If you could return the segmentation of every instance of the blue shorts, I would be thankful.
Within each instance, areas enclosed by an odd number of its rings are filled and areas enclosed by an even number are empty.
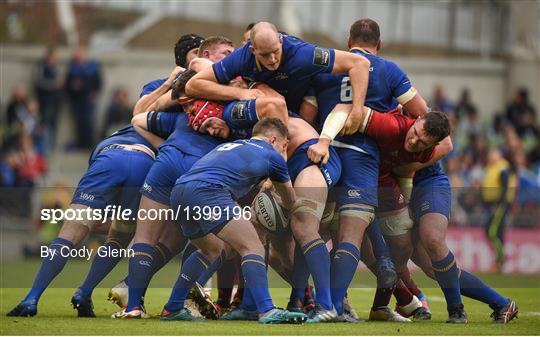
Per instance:
[[[339,147],[335,147],[342,163],[341,177],[333,192],[334,197],[339,205],[358,203],[370,205],[376,208],[378,204],[377,193],[379,166],[378,160],[371,155],[347,148]]]
[[[141,194],[154,201],[167,205],[169,205],[171,191],[177,180],[180,176],[187,172],[200,157],[187,154],[183,152],[174,146],[165,146],[161,147],[157,158],[148,173],[141,189]]]
[[[413,188],[411,196],[410,204],[414,217],[414,222],[417,223],[422,216],[429,213],[438,213],[444,215],[448,220],[450,216],[451,206],[451,188],[448,177],[444,174],[440,174],[438,175],[433,175],[414,180]]]
[[[96,209],[103,209],[108,205],[115,205],[122,206],[123,209],[130,209],[133,215],[137,212],[140,199],[140,195],[139,190],[143,184],[144,180],[154,161],[149,155],[143,152],[123,149],[109,149],[95,155],[90,164],[87,171],[80,180],[71,202],[75,204],[81,204]]]
[[[293,183],[302,170],[314,164],[309,159],[307,153],[309,146],[318,142],[318,139],[312,139],[301,144],[295,151],[291,157],[287,160],[287,164],[290,176]],[[342,168],[338,153],[334,147],[330,145],[330,158],[326,165],[318,166],[327,184],[328,188],[335,186],[339,180]]]
[[[171,208],[177,212],[178,216],[177,222],[180,226],[185,237],[192,239],[199,238],[211,233],[217,234],[228,222],[234,218],[234,213],[239,207],[232,198],[231,194],[221,186],[200,181],[192,181],[184,183],[180,183],[174,186],[171,195]]]

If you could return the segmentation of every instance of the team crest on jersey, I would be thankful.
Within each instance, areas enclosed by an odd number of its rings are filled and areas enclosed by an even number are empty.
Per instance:
[[[234,105],[231,114],[231,118],[234,120],[245,120],[246,118],[246,103],[245,101],[241,101],[235,104]]]
[[[327,49],[325,49],[318,47],[314,50],[313,64],[316,65],[325,66],[325,67],[329,65],[330,61],[330,51]]]

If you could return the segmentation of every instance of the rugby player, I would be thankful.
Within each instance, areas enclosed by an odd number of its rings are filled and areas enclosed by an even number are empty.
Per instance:
[[[257,306],[260,323],[293,323],[305,321],[308,317],[301,313],[295,313],[275,308],[270,297],[263,254],[264,249],[252,224],[247,219],[233,217],[233,209],[240,206],[234,201],[246,194],[257,184],[267,178],[271,179],[276,190],[287,205],[295,205],[295,195],[284,158],[286,150],[288,132],[286,127],[279,119],[265,118],[255,125],[252,138],[248,140],[241,140],[221,145],[200,160],[185,174],[178,179],[171,196],[171,204],[175,207],[181,207],[181,218],[179,222],[185,235],[200,249],[190,256],[183,265],[181,272],[173,291],[180,290],[187,294],[196,279],[207,269],[211,262],[219,259],[226,243],[242,256],[242,271],[249,291]],[[166,320],[176,320],[178,314],[184,316],[185,310],[182,302],[176,303],[177,307],[172,310],[170,301],[163,310],[170,313],[161,317]],[[210,217],[197,219],[192,213],[197,207],[208,207],[213,209]]]
[[[340,205],[340,237],[344,240],[338,240],[342,247],[338,248],[332,275],[334,292],[333,297],[334,305],[340,310],[343,297],[356,269],[357,261],[360,256],[360,249],[364,231],[367,227],[375,250],[382,252],[376,255],[389,257],[388,251],[376,222],[370,225],[377,202],[377,184],[379,155],[377,146],[372,139],[361,134],[345,137],[340,136],[332,143],[337,149],[343,163],[349,163],[343,166],[342,178],[339,184],[338,201]],[[412,86],[406,74],[394,63],[378,57],[376,53],[382,46],[378,24],[371,19],[362,19],[351,25],[348,43],[351,53],[359,54],[367,58],[371,63],[370,76],[366,97],[366,105],[384,112],[394,111],[400,103],[414,114],[418,114],[427,108],[425,102]],[[315,77],[312,89],[316,99],[307,99],[307,106],[312,105],[312,109],[303,105],[302,116],[314,124],[319,113],[320,128],[325,122],[330,126],[335,122],[326,118],[337,104],[352,103],[354,98],[349,76],[337,74],[320,74]],[[401,320],[397,314],[388,308],[383,308],[379,313],[389,319]],[[393,267],[389,264],[382,271],[387,270],[386,274],[393,274],[393,282],[380,282],[384,288],[392,287],[395,280],[395,273],[390,273]],[[328,136],[321,132],[321,139],[328,141]],[[312,157],[313,162],[319,162],[322,158]],[[345,259],[340,256],[345,252],[347,253]],[[316,150],[319,145],[314,145],[311,149]],[[341,118],[348,118],[345,114]],[[380,262],[387,262],[382,258]]]
[[[294,208],[291,220],[291,228],[295,239],[301,249],[302,254],[295,254],[295,270],[310,270],[305,277],[300,276],[300,284],[293,284],[298,298],[304,298],[304,291],[310,272],[313,276],[316,290],[315,309],[310,314],[309,322],[334,321],[338,316],[332,308],[329,285],[329,269],[324,269],[329,263],[330,258],[324,241],[319,234],[319,226],[325,207],[328,188],[333,186],[338,180],[341,169],[341,165],[337,155],[326,165],[319,167],[310,163],[306,153],[308,147],[317,142],[318,134],[308,123],[298,118],[289,118],[288,126],[291,137],[291,145],[287,160],[298,198],[297,204]],[[254,109],[242,109],[242,119],[233,112],[229,113],[231,102],[224,107],[217,106],[216,102],[199,101],[194,104],[202,107],[195,109],[191,124],[197,131],[224,138],[228,138],[230,134],[236,137],[249,136],[254,125],[261,117]],[[254,86],[265,93],[266,97],[278,95],[275,91],[263,84],[257,84]]]
[[[197,133],[187,126],[187,118],[186,114],[180,114],[176,122],[174,131],[159,148],[159,153],[156,161],[148,173],[141,191],[142,195],[140,209],[169,209],[170,192],[177,178],[187,171],[194,163],[220,143],[220,140]],[[163,253],[163,247],[155,248],[166,225],[165,219],[151,220],[139,218],[132,248],[136,255],[130,259],[128,277],[129,293],[127,306],[119,312],[113,315],[113,318],[137,318],[144,317],[143,297],[153,274],[157,269],[153,264],[158,263],[160,267],[168,260],[182,250],[183,246],[178,244],[178,240],[172,245],[167,246],[169,252]],[[207,55],[214,61],[233,51],[232,42],[225,38],[220,37],[215,39],[212,45],[208,44],[206,48],[211,52]],[[153,257],[160,255],[167,257],[157,260]],[[148,118],[152,119],[155,114],[149,114]],[[199,54],[204,52],[199,49]]]
[[[229,87],[224,85],[237,76],[242,76],[245,80],[266,83],[284,97],[289,110],[298,112],[304,96],[308,89],[306,82],[318,73],[335,73],[348,72],[355,95],[353,104],[354,108],[345,128],[345,132],[353,133],[358,128],[357,116],[361,113],[368,81],[369,63],[366,58],[337,50],[321,48],[289,35],[279,34],[275,26],[267,22],[259,22],[251,29],[250,42],[238,49],[230,56],[209,68],[202,71],[189,81],[186,87],[186,93],[190,96],[222,101],[239,100],[254,100],[265,95],[260,90]]]
[[[96,214],[94,210],[106,210],[108,206],[117,206],[130,211],[132,215],[137,214],[140,195],[137,191],[142,186],[147,173],[153,163],[157,153],[150,143],[136,133],[132,126],[126,126],[99,143],[90,156],[88,169],[79,182],[70,206],[71,211],[85,211],[75,220],[65,220],[59,233],[48,248],[50,257],[44,258],[29,293],[7,316],[33,316],[37,314],[37,305],[42,294],[52,281],[62,271],[70,255],[65,252],[72,249],[84,239],[90,231],[99,229],[102,219],[93,219],[90,215]],[[77,309],[79,317],[95,317],[91,297],[93,289],[114,267],[122,257],[102,256],[96,255],[87,278],[71,299],[73,307]],[[110,226],[105,246],[109,249],[119,249],[126,248],[132,238],[136,223],[130,221],[122,222],[117,221],[105,223]],[[175,75],[174,71],[168,80],[172,81]],[[108,215],[102,212],[103,217]]]

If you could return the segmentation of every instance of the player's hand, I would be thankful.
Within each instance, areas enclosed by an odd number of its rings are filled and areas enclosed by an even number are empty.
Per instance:
[[[356,133],[360,127],[361,121],[363,114],[363,106],[358,108],[353,105],[352,109],[350,113],[340,134],[345,135],[350,135]]]
[[[308,157],[313,163],[317,164],[322,163],[323,165],[327,163],[330,157],[329,150],[330,141],[325,138],[320,138],[316,144],[309,146],[307,153]]]
[[[171,86],[178,75],[180,73],[184,71],[185,71],[185,69],[179,66],[176,66],[170,74],[166,82],[167,85]]]
[[[240,100],[249,100],[256,99],[260,97],[264,97],[266,95],[261,90],[257,89],[243,89],[241,92],[241,93],[238,98]]]

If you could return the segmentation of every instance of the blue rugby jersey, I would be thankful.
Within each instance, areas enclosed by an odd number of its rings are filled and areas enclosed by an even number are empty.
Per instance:
[[[285,182],[290,181],[287,165],[284,158],[269,144],[262,140],[256,138],[252,138],[247,140],[238,140],[234,142],[221,145],[196,162],[191,169],[177,180],[177,183],[183,183],[193,181],[201,181],[221,186],[229,191],[235,200],[246,194],[258,183],[267,178],[277,182]]]
[[[275,71],[268,70],[259,64],[252,52],[250,51],[251,41],[228,56],[213,65],[215,75],[219,83],[226,84],[236,77],[241,75],[245,80],[265,83],[284,96],[289,110],[299,111],[302,100],[309,87],[309,80],[315,75],[321,73],[330,73],[333,69],[335,54],[334,50],[322,48],[304,41],[296,37],[288,35],[283,35],[283,50],[281,62],[279,68]]]

